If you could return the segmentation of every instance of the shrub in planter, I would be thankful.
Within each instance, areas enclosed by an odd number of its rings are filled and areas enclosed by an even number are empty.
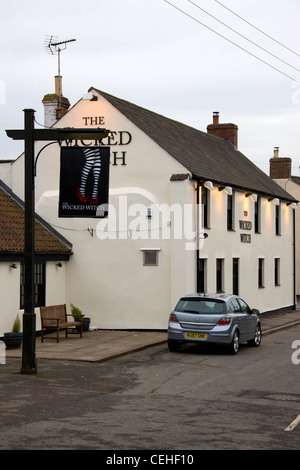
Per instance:
[[[71,313],[73,316],[75,321],[80,321],[80,320],[84,315],[83,316],[82,312],[79,308],[75,306],[72,303],[70,304],[71,308]]]
[[[83,332],[84,330],[84,316],[79,308],[75,306],[71,303],[70,305],[71,307],[71,314],[72,314],[75,321],[83,321]],[[76,326],[76,330],[79,331],[80,331],[80,326]]]
[[[82,318],[83,326],[83,331],[89,331],[90,319],[89,317],[85,317],[81,310],[78,307],[74,306],[71,302],[70,307],[71,305],[71,314],[72,314],[75,321],[80,321],[81,317]],[[75,327],[78,329],[80,329],[80,327]]]
[[[6,349],[15,349],[20,348],[20,347],[22,343],[23,333],[19,330],[21,330],[21,322],[19,316],[18,314],[14,322],[11,332],[8,332],[4,333],[4,341],[6,345]]]

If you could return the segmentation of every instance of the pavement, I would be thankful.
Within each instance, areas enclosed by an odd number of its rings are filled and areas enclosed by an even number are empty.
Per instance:
[[[44,359],[71,361],[81,361],[95,363],[101,362],[147,348],[167,341],[167,331],[103,330],[94,330],[83,332],[83,337],[76,333],[70,333],[66,339],[64,332],[60,332],[60,340],[58,344],[56,341],[56,334],[47,335],[42,344],[40,336],[36,338],[36,356],[37,360]],[[263,336],[273,333],[281,329],[291,327],[300,323],[300,303],[295,310],[288,309],[277,312],[262,313],[260,316]],[[15,350],[6,350],[6,362],[11,358],[22,358],[22,348]]]

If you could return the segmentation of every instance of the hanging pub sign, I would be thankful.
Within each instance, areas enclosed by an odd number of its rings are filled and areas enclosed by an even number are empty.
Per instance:
[[[109,173],[110,147],[61,147],[60,182],[59,205],[59,217],[103,218],[108,216]]]

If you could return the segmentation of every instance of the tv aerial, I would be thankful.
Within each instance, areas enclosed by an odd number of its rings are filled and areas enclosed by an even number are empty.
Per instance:
[[[68,43],[76,41],[76,39],[70,39],[62,41],[58,41],[58,40],[57,36],[56,36],[50,35],[52,36],[46,36],[45,42],[45,46],[48,53],[52,55],[58,55],[58,85],[59,89],[58,96],[59,101],[58,105],[58,109],[60,110],[61,98],[61,83],[60,62],[60,53],[67,48]]]
[[[60,77],[60,55],[61,51],[66,49],[68,43],[76,41],[76,39],[70,39],[63,41],[57,41],[57,37],[55,36],[47,36],[45,41],[45,45],[47,52],[52,54],[53,55],[59,54],[58,55],[58,74]]]

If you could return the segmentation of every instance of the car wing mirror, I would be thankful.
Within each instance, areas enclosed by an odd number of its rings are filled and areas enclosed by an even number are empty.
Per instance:
[[[260,313],[261,312],[257,309],[252,309],[251,312],[253,314],[259,315]]]

